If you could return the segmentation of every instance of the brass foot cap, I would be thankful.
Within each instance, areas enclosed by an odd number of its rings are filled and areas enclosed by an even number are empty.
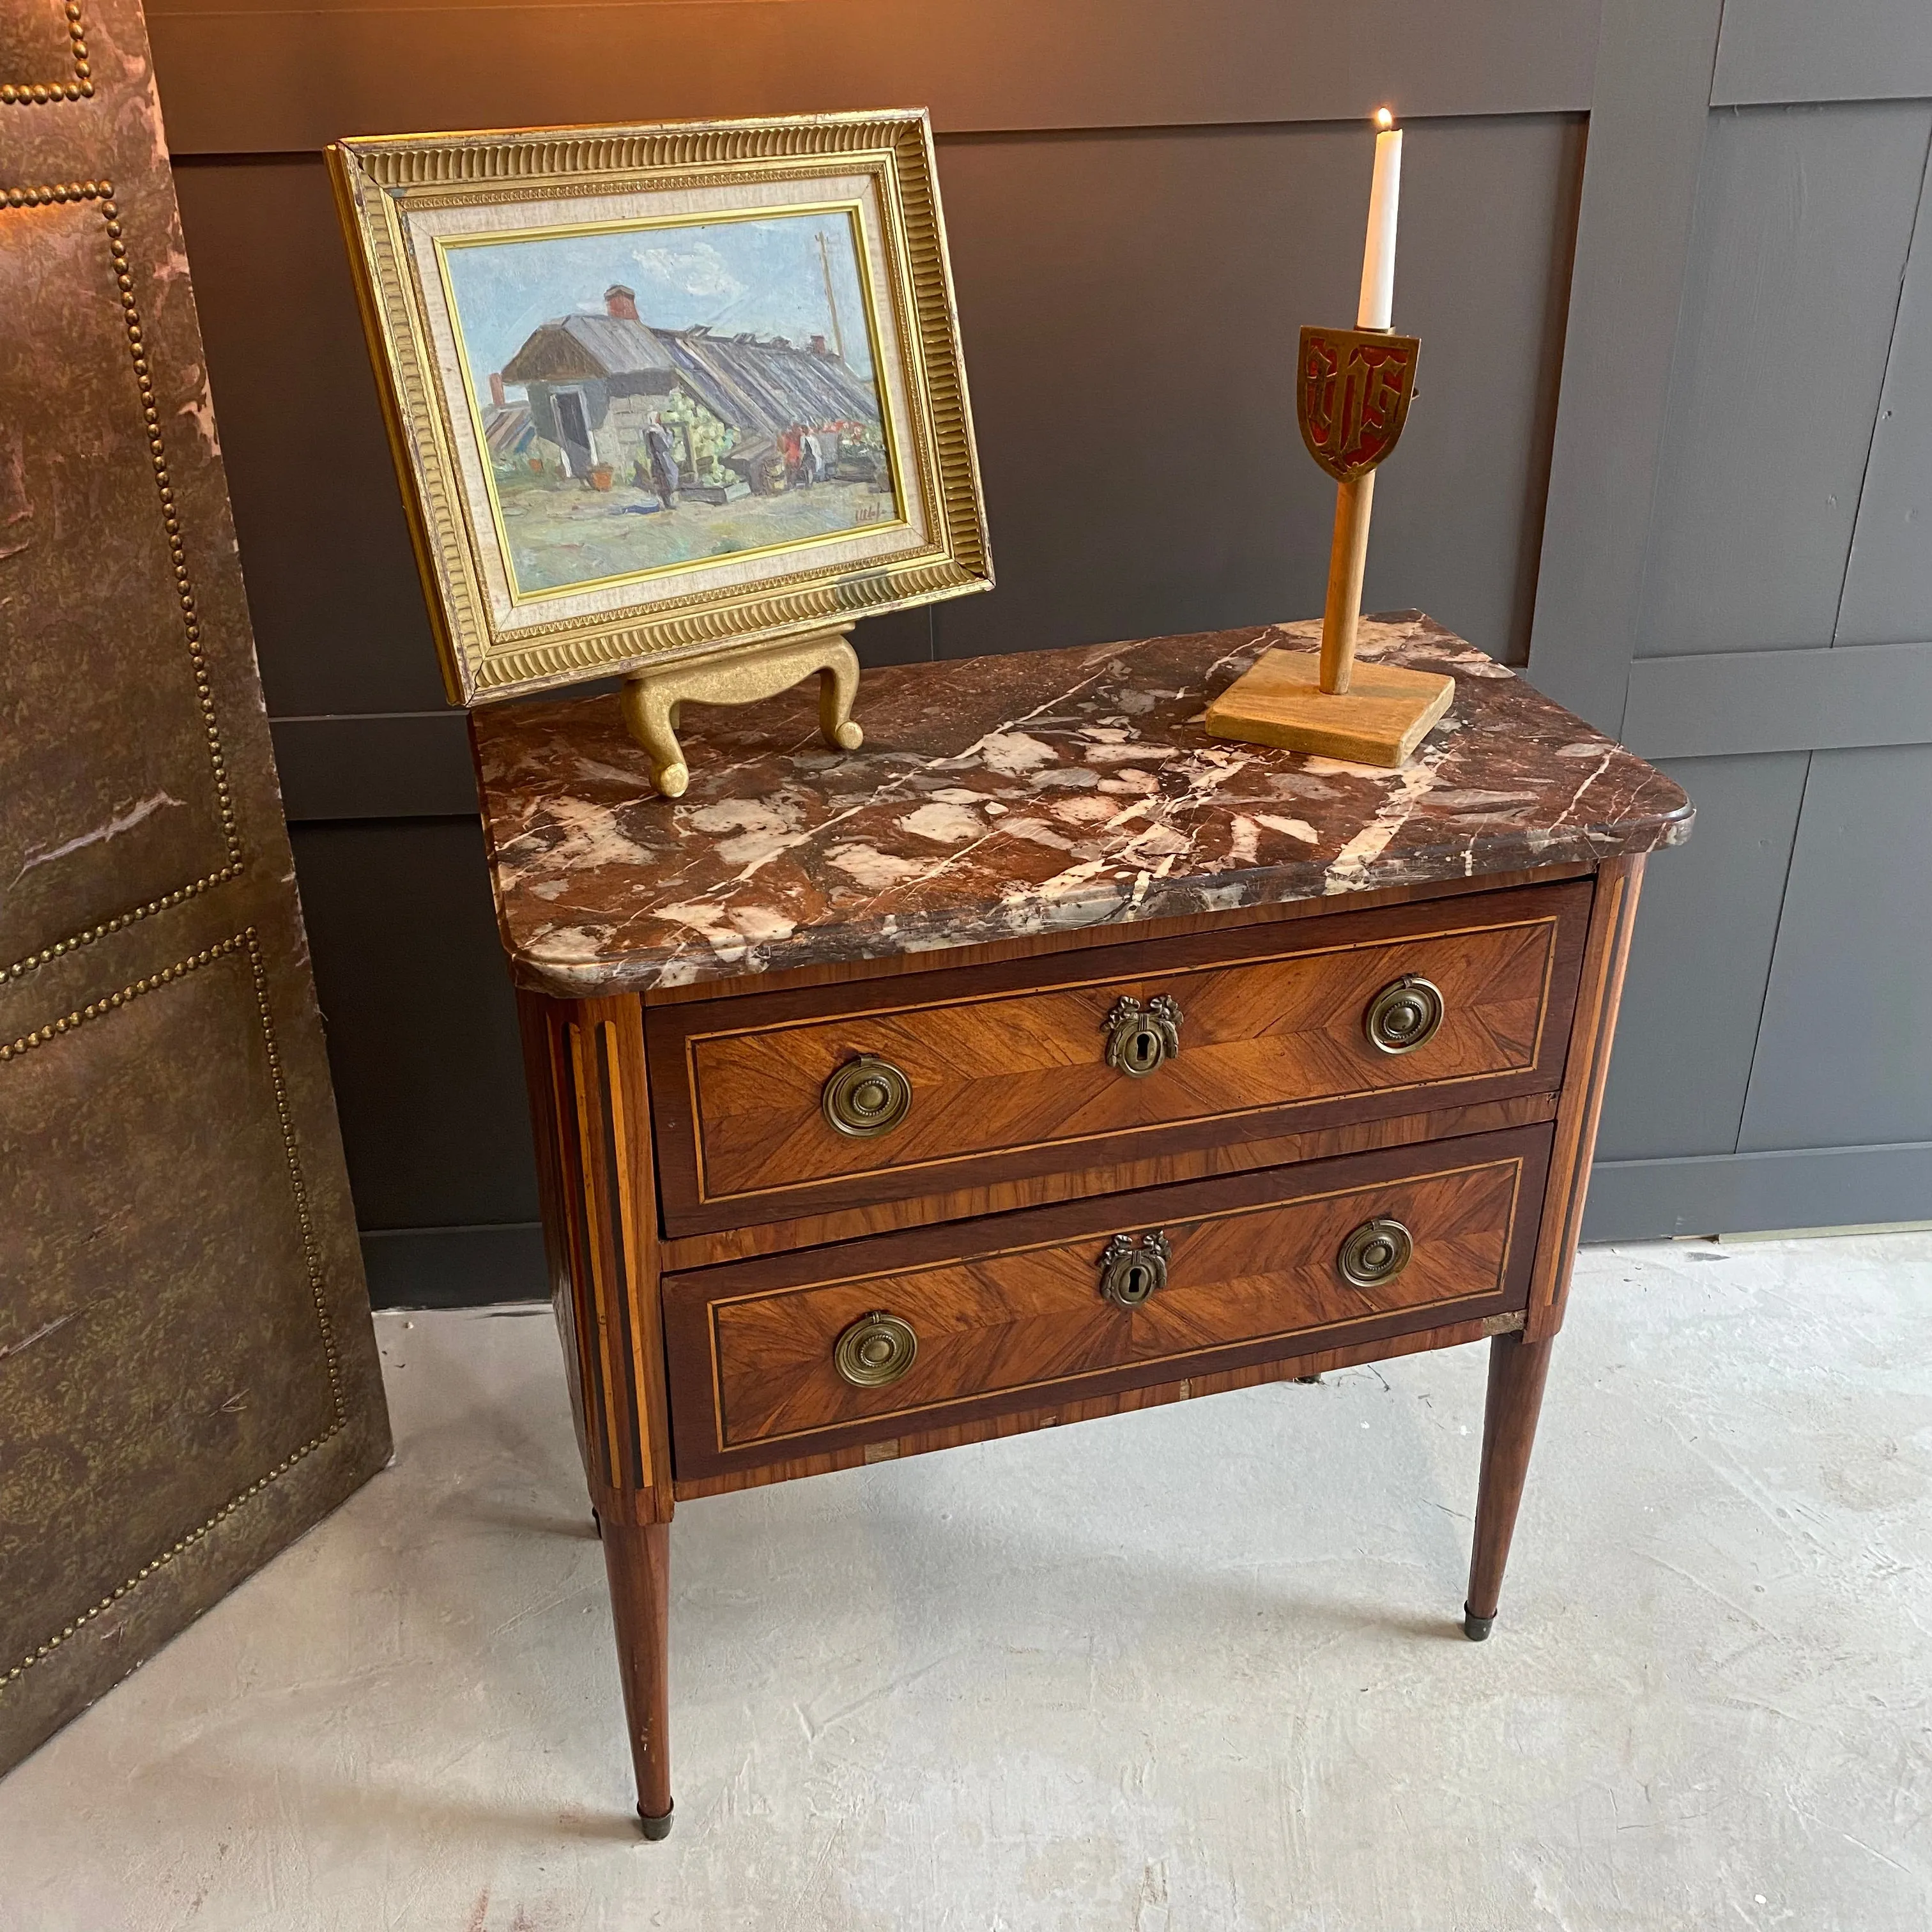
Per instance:
[[[1472,1642],[1483,1642],[1490,1636],[1495,1622],[1495,1615],[1478,1616],[1466,1604],[1463,1628],[1466,1636]]]
[[[639,1815],[643,1835],[647,1840],[659,1841],[669,1836],[673,1821],[674,1806],[659,1816],[654,1817],[644,1814],[640,1810]]]

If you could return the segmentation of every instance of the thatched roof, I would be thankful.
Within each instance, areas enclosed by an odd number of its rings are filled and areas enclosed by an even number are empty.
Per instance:
[[[648,374],[663,379],[646,386],[667,390],[679,380],[721,420],[746,434],[773,437],[790,426],[836,421],[879,422],[880,410],[873,387],[837,358],[779,340],[714,335],[702,326],[684,331],[661,330],[639,321],[599,315],[573,315],[544,323],[531,334],[501,371],[508,382],[567,382]]]
[[[572,315],[544,323],[531,334],[501,371],[506,382],[594,380],[617,375],[674,371],[675,365],[656,331],[640,322],[603,315]]]
[[[722,338],[695,330],[658,332],[694,389],[721,419],[742,430],[774,436],[794,424],[810,425],[832,421],[879,422],[880,411],[874,389],[836,358],[785,344],[742,337]]]

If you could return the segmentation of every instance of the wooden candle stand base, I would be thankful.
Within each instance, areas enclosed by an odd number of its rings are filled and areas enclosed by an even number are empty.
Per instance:
[[[853,752],[863,742],[862,729],[850,718],[861,668],[848,638],[852,625],[844,623],[626,677],[620,694],[623,716],[632,736],[650,756],[653,785],[666,797],[681,796],[688,784],[688,770],[676,734],[679,706],[688,702],[738,705],[775,696],[816,672],[820,675],[820,729],[827,744]]]
[[[1452,677],[1360,659],[1354,663],[1347,691],[1334,693],[1321,688],[1319,658],[1315,654],[1271,650],[1210,704],[1205,728],[1212,735],[1384,767],[1401,766],[1450,706],[1456,687]]]

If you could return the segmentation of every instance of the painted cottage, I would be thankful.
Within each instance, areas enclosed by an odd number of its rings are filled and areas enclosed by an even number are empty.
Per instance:
[[[699,490],[720,486],[783,487],[778,439],[789,429],[839,423],[859,424],[874,451],[879,447],[880,412],[874,391],[817,336],[803,349],[781,338],[714,335],[705,325],[677,331],[656,328],[640,320],[632,290],[619,284],[606,290],[604,314],[573,314],[544,323],[530,336],[500,372],[502,382],[524,386],[533,435],[559,449],[567,475],[584,477],[597,464],[608,464],[619,479],[650,487],[644,434],[653,412],[671,434],[685,487]]]

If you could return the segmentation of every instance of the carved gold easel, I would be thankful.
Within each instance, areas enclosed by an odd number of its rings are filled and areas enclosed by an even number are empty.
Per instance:
[[[776,695],[816,672],[820,678],[820,728],[826,742],[840,750],[854,751],[863,742],[863,731],[851,717],[861,668],[848,636],[853,626],[848,622],[754,646],[735,647],[727,655],[679,663],[629,676],[624,680],[620,698],[627,728],[650,757],[652,784],[661,794],[674,799],[685,793],[689,772],[676,734],[680,708],[684,704],[743,704]]]
[[[1376,469],[1395,448],[1414,392],[1420,340],[1383,329],[1304,328],[1301,332],[1296,404],[1300,429],[1311,455],[1337,482],[1337,498],[1319,656],[1271,650],[1211,704],[1205,723],[1210,734],[1386,766],[1400,766],[1447,710],[1455,691],[1452,677],[1354,659]]]

